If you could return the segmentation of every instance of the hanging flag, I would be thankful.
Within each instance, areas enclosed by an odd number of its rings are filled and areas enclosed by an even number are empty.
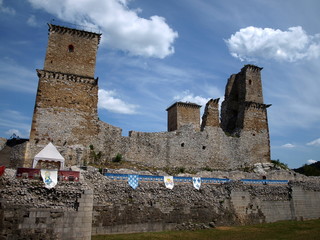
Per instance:
[[[130,186],[134,189],[136,189],[138,186],[138,175],[128,175],[128,182]]]
[[[43,180],[44,184],[45,182],[45,187],[49,189],[54,188],[57,183],[57,179],[58,171],[56,170],[51,170],[41,169],[41,176]]]
[[[173,176],[164,176],[164,180],[166,188],[173,189],[174,185]]]
[[[201,178],[199,177],[194,177],[192,178],[193,182],[193,186],[198,190],[200,189],[201,183]]]

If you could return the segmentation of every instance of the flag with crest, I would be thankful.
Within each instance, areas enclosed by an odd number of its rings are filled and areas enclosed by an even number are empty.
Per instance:
[[[166,188],[173,189],[174,185],[173,176],[164,176],[164,181]]]
[[[192,178],[193,182],[193,186],[198,190],[200,189],[201,183],[201,178],[199,177],[194,177]]]
[[[51,170],[41,169],[41,177],[42,177],[44,184],[45,182],[45,187],[49,189],[54,188],[57,183],[58,170]]]

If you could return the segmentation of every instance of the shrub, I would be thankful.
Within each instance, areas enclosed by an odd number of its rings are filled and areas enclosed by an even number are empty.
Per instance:
[[[112,160],[114,162],[121,162],[123,157],[119,152]]]
[[[283,169],[288,169],[288,165],[284,163],[280,162],[280,160],[278,159],[276,160],[271,160],[271,164],[272,163],[275,165],[273,166],[277,166]]]

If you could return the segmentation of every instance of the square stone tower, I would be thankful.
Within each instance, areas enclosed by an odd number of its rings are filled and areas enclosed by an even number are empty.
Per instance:
[[[35,106],[34,111],[30,136],[30,151],[29,156],[33,156],[40,147],[45,145],[50,142],[57,146],[75,146],[89,146],[91,141],[90,139],[99,132],[97,111],[98,91],[98,78],[94,78],[96,55],[101,34],[49,24],[49,37],[47,50],[43,70],[37,70],[39,80]],[[70,154],[69,159],[71,163],[77,164],[77,161],[73,162],[74,154]]]
[[[226,86],[225,95],[225,99],[222,104],[221,113],[221,125],[224,131],[231,133],[238,132],[245,128],[245,127],[254,128],[258,131],[263,129],[268,131],[267,116],[265,109],[271,105],[265,105],[263,99],[261,77],[261,72],[262,68],[252,65],[245,65],[238,74],[231,75]],[[256,112],[253,115],[252,111]],[[259,109],[262,111],[255,111]],[[252,124],[254,120],[255,124]]]
[[[196,131],[200,131],[200,110],[201,106],[197,104],[193,103],[185,102],[177,102],[172,105],[165,110],[168,112],[168,131],[173,131],[179,129],[181,126],[190,124],[194,125]]]

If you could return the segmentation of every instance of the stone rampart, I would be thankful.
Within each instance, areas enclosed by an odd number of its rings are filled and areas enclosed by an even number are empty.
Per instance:
[[[108,179],[95,170],[81,171],[82,177],[80,182],[59,182],[55,188],[50,190],[43,187],[43,183],[39,180],[15,179],[14,170],[6,169],[6,173],[0,180],[0,239],[90,239],[91,235],[118,233],[157,231],[179,229],[208,228],[214,226],[221,226],[251,224],[284,220],[295,220],[314,219],[320,217],[320,211],[318,207],[320,203],[320,195],[319,178],[312,178],[305,181],[292,181],[288,184],[280,185],[250,185],[235,181],[223,184],[202,184],[200,190],[196,190],[191,183],[176,183],[172,190],[166,189],[164,183],[139,182],[138,188],[133,189],[125,182]],[[292,179],[301,179],[298,175]],[[234,172],[235,176],[241,174]]]

